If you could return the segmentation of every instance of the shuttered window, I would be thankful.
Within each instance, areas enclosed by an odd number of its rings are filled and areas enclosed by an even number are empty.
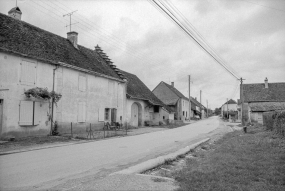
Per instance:
[[[78,105],[78,122],[86,122],[86,103],[84,102],[79,102]]]
[[[31,101],[21,101],[20,104],[20,118],[19,125],[33,125],[33,119],[34,103]]]
[[[87,80],[86,76],[79,75],[79,90],[82,91],[86,91],[86,88]]]
[[[21,63],[21,71],[20,82],[21,84],[34,86],[36,83],[36,64],[35,62],[31,62],[23,60]]]
[[[40,119],[42,112],[41,108],[41,104],[40,102],[28,101],[20,101],[20,104],[19,125],[26,126],[34,125],[38,125],[40,121]]]
[[[99,113],[98,118],[99,116],[98,121],[104,121],[105,109],[106,108],[99,108],[98,113]]]

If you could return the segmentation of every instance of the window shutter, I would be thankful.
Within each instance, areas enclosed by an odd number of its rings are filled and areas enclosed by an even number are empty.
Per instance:
[[[34,102],[34,116],[33,125],[38,125],[40,122],[40,117],[42,113],[41,103],[39,102]]]
[[[104,121],[105,109],[106,108],[99,108],[98,113],[100,114],[98,115],[99,117],[98,121]]]
[[[21,84],[30,85],[35,85],[36,79],[36,64],[34,62],[30,62],[26,61],[23,60],[21,64],[21,76],[20,80]]]
[[[79,90],[82,91],[86,91],[86,77],[85,76],[81,76],[80,74],[79,79]]]
[[[32,101],[21,101],[20,104],[20,116],[19,125],[33,125],[33,115],[34,105]]]

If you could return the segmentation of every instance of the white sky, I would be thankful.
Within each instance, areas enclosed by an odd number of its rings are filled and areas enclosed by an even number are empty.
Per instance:
[[[199,93],[202,89],[202,104],[206,106],[207,99],[211,109],[221,106],[228,98],[237,99],[239,95],[239,82],[209,56],[192,40],[147,0],[88,0],[84,1],[76,0],[18,0],[18,5],[22,12],[22,20],[63,37],[70,30],[64,26],[69,23],[69,18],[62,15],[75,10],[79,10],[72,17],[72,23],[79,22],[71,28],[79,33],[79,44],[92,49],[98,44],[118,68],[137,75],[152,91],[159,82],[163,81],[167,83],[174,82],[176,88],[188,97],[188,75],[191,75],[192,82],[191,87],[191,96],[199,98]],[[270,82],[285,82],[285,0],[170,0],[216,51],[237,74],[245,79],[245,83],[263,83],[266,76]],[[15,7],[16,0],[0,0],[0,12],[6,14],[11,8]]]

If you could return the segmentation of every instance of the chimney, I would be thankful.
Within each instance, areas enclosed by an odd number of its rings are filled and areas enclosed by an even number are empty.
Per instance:
[[[174,82],[171,82],[171,86],[174,87]]]
[[[22,13],[19,7],[15,7],[11,9],[8,13],[9,16],[18,20],[21,20],[21,17]]]
[[[78,49],[77,43],[78,41],[78,33],[74,31],[70,31],[72,32],[68,32],[67,35],[67,39],[72,43],[74,47]]]
[[[265,81],[265,88],[268,88],[268,80],[266,76],[264,83]]]

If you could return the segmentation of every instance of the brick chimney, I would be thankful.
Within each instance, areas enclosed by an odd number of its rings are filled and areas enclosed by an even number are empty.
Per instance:
[[[171,86],[174,87],[174,82],[171,82]]]
[[[78,49],[77,42],[78,44],[78,33],[74,31],[70,31],[72,32],[68,32],[67,35],[67,39],[72,43],[74,47]]]
[[[266,76],[264,83],[265,81],[265,88],[268,88],[268,80]]]
[[[21,17],[22,13],[19,7],[15,7],[11,9],[8,13],[9,16],[18,20],[21,20]]]

